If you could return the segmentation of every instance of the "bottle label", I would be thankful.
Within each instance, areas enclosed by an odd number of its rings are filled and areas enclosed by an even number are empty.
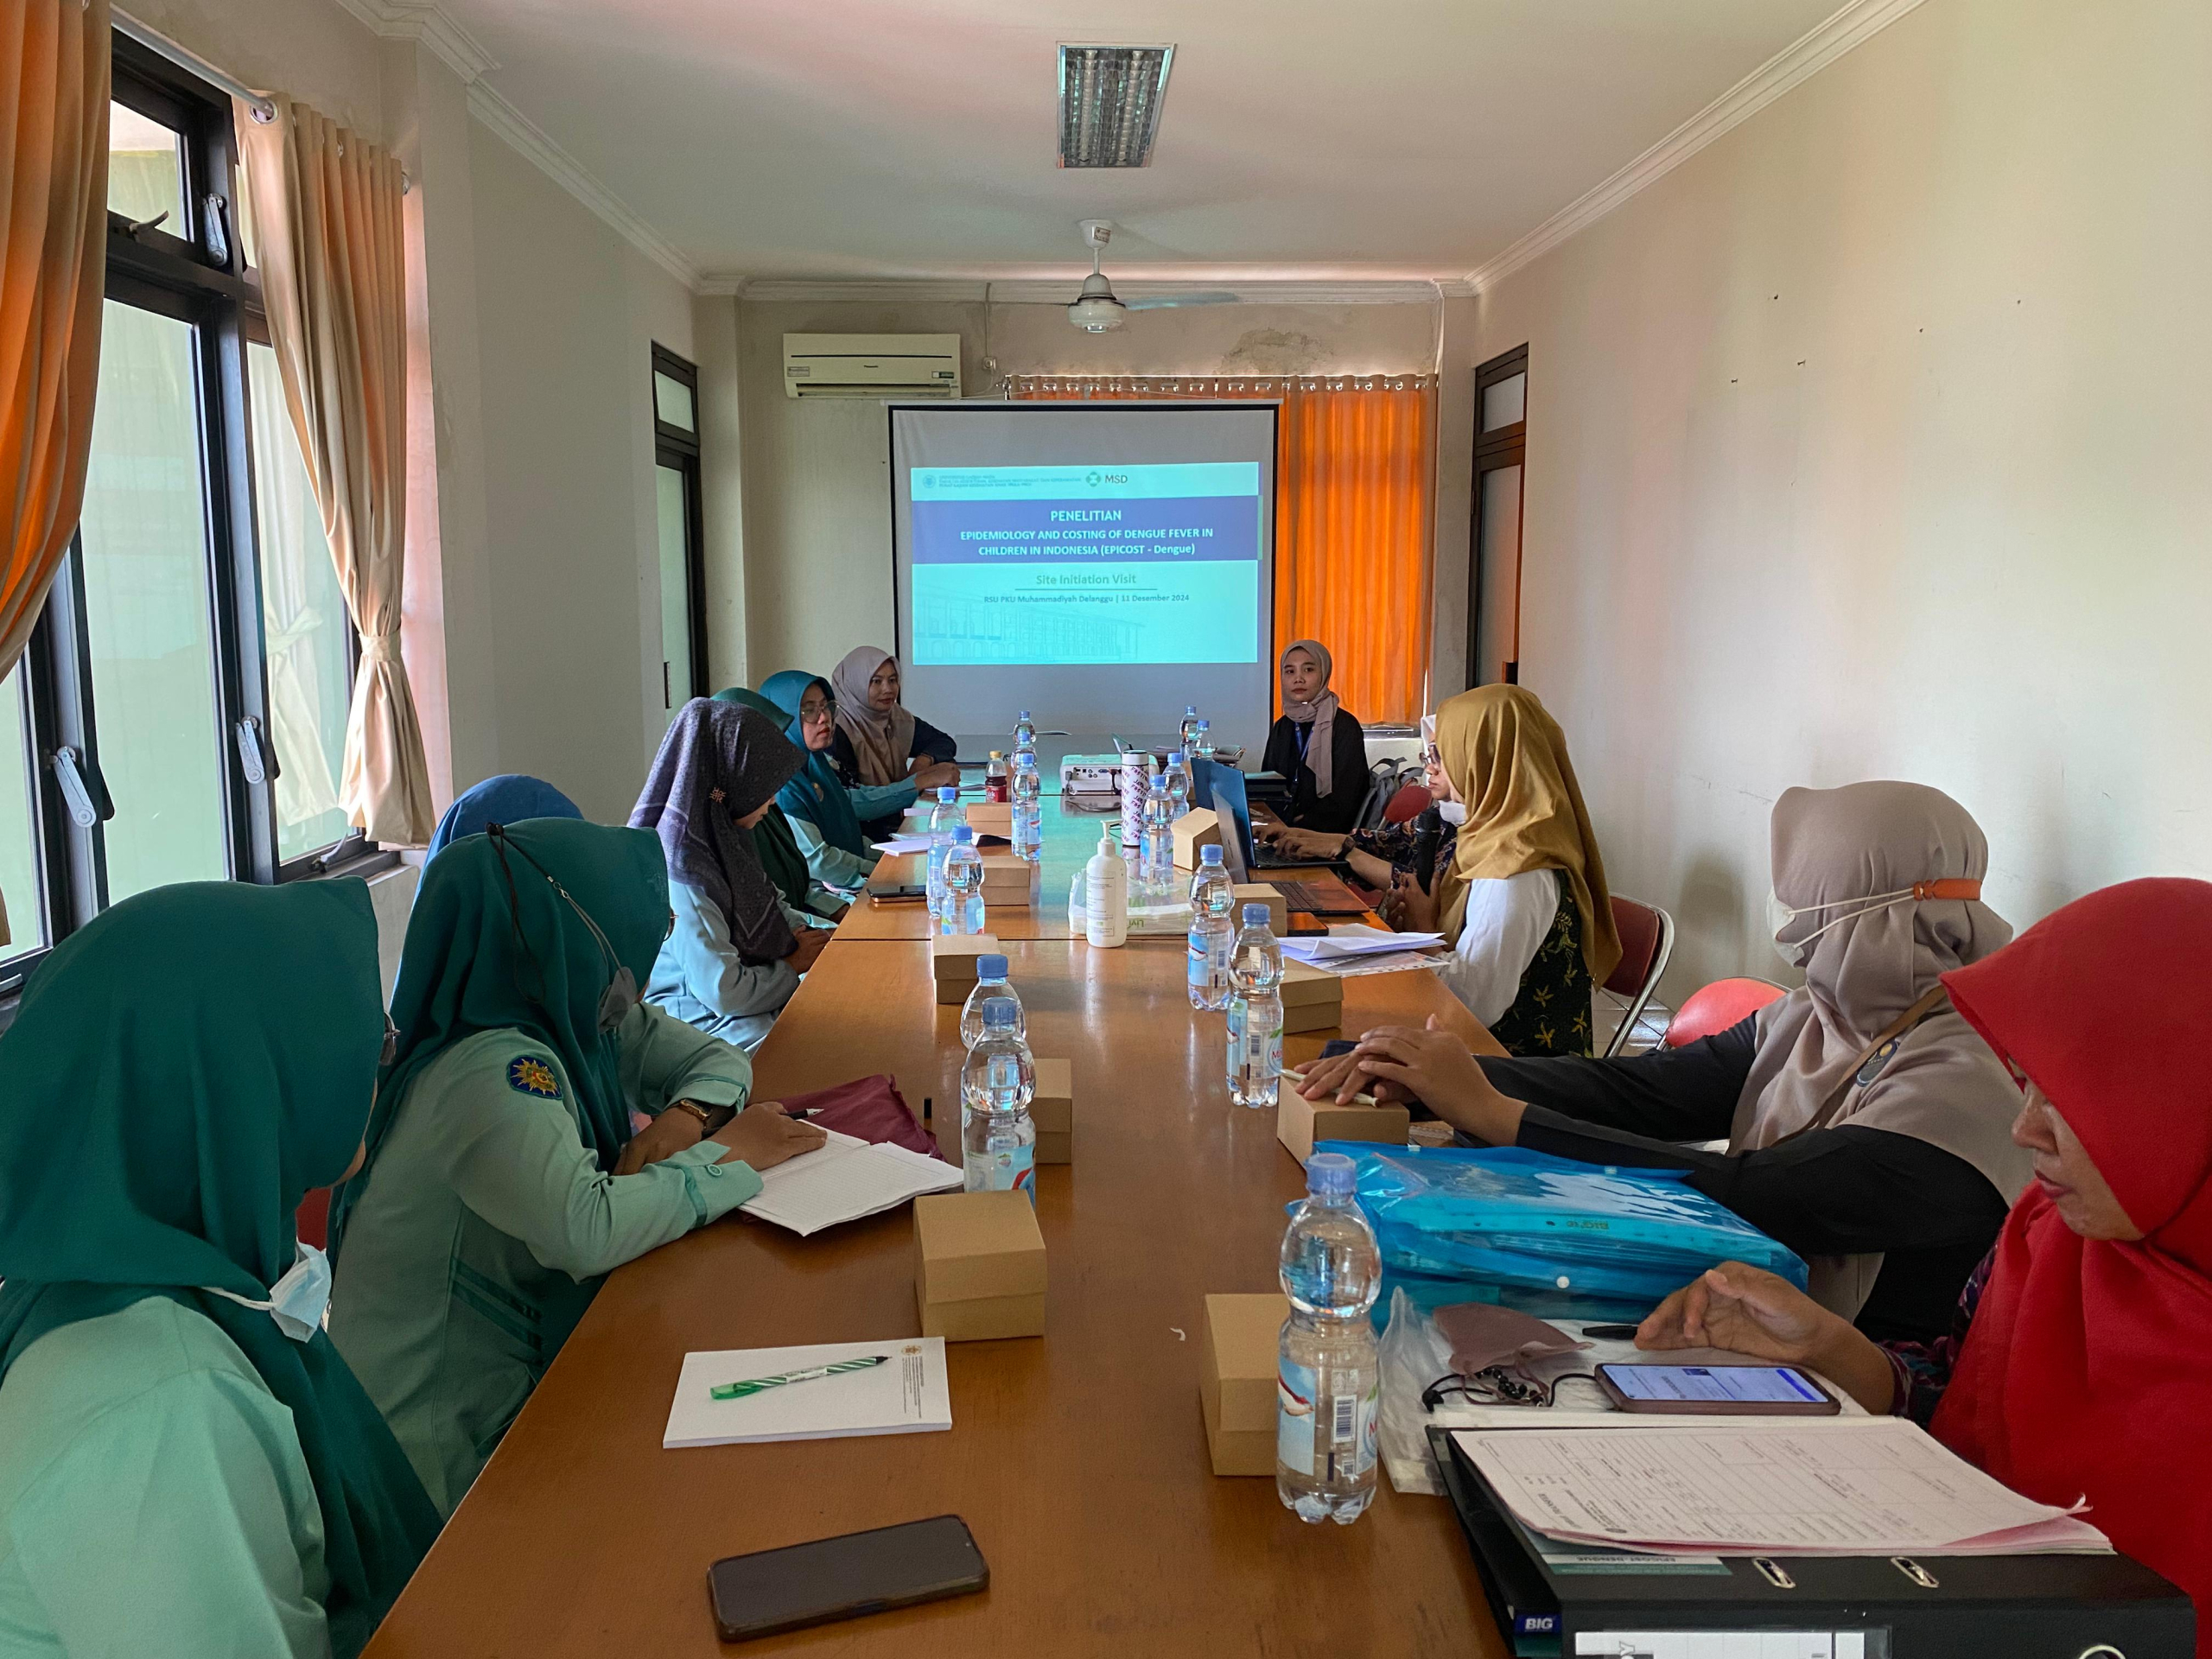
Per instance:
[[[1035,1203],[1033,1144],[994,1151],[965,1153],[963,1159],[963,1190],[969,1192],[1020,1191]]]
[[[1186,967],[1186,979],[1190,988],[1202,992],[1210,992],[1212,985],[1212,964],[1206,941],[1197,930],[1193,928],[1189,938]]]
[[[1296,1473],[1331,1484],[1359,1481],[1375,1467],[1377,1452],[1379,1382],[1370,1382],[1365,1394],[1339,1393],[1317,1398],[1316,1370],[1283,1357],[1278,1363],[1278,1459],[1281,1465]]]

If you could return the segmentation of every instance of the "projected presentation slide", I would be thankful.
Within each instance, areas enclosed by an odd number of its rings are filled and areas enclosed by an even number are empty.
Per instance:
[[[1185,463],[914,467],[911,474],[912,660],[915,665],[1156,664],[1248,664],[1258,660],[1262,522],[1261,467],[1250,461]]]

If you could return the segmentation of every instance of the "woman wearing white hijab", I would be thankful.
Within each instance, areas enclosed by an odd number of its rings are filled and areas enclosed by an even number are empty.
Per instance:
[[[1283,713],[1271,729],[1262,760],[1263,769],[1278,773],[1291,783],[1290,798],[1280,814],[1283,823],[1295,829],[1341,833],[1353,829],[1371,784],[1362,728],[1326,688],[1332,671],[1332,658],[1319,642],[1303,639],[1285,648],[1279,663]]]
[[[1987,861],[1986,840],[1964,808],[1932,787],[1871,781],[1828,791],[1788,790],[1772,814],[1772,880],[1783,920],[1776,945],[1806,976],[1804,986],[1721,1034],[1680,1047],[1625,1058],[1474,1059],[1443,1033],[1374,1032],[1325,1079],[1338,1089],[1376,1080],[1422,1102],[1470,1138],[1595,1162],[1688,1170],[1688,1182],[1808,1259],[1815,1297],[1878,1341],[1929,1341],[1947,1332],[1959,1293],[2030,1177],[2030,1157],[2009,1138],[2019,1095],[1999,1060],[1946,1000],[1939,976],[1989,955],[2011,940],[2012,929],[1979,899]],[[1692,1152],[1675,1143],[1726,1136],[1726,1153]]]
[[[880,648],[861,645],[841,658],[830,675],[836,728],[830,752],[831,764],[849,789],[887,786],[902,791],[900,796],[884,798],[895,803],[897,811],[862,824],[871,836],[895,832],[899,816],[921,790],[959,783],[956,743],[950,736],[911,714],[901,702],[901,679],[897,659]]]

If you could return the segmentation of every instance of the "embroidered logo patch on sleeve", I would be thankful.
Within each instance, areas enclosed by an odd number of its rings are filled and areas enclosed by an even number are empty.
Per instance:
[[[510,1088],[539,1098],[557,1098],[561,1094],[558,1081],[549,1062],[537,1056],[521,1056],[510,1062],[506,1075]]]

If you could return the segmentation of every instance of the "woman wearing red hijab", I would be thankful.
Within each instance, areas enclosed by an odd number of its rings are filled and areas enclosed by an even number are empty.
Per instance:
[[[1708,1344],[1815,1368],[1838,1382],[1871,1410],[1916,1416],[1948,1446],[2026,1497],[2061,1506],[2087,1497],[2090,1518],[2118,1548],[2190,1592],[2199,1609],[2199,1659],[2212,1659],[2212,1096],[2202,1070],[2212,1029],[2202,948],[2212,937],[2212,882],[2150,878],[2101,890],[2059,910],[2003,950],[1943,976],[1954,1004],[2012,1069],[2025,1096],[2012,1138],[2032,1155],[2036,1179],[2014,1205],[1993,1250],[1967,1286],[1953,1337],[1929,1346],[1878,1345],[1778,1278],[1734,1262],[1713,1270],[1664,1302],[1642,1325],[1637,1341],[1646,1349]]]

